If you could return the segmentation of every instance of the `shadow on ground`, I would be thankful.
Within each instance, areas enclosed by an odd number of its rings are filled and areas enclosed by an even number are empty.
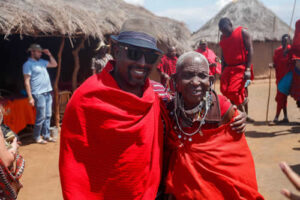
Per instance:
[[[286,135],[292,134],[296,134],[300,133],[300,124],[296,122],[292,122],[290,123],[289,123],[287,129],[283,130],[276,131],[270,132],[251,131],[246,131],[245,135],[248,137],[255,138],[267,138]],[[257,122],[256,123],[260,124],[263,122]],[[252,125],[257,126],[255,123]],[[258,126],[260,126],[259,124]],[[286,124],[285,126],[287,126]]]
[[[299,176],[300,174],[300,164],[295,164],[297,165],[290,165],[291,169],[293,169],[293,171],[295,171]]]

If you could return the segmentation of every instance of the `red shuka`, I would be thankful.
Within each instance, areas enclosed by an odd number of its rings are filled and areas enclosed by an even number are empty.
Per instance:
[[[211,129],[202,128],[203,137],[199,134],[192,136],[192,141],[178,139],[178,136],[173,129],[168,136],[167,142],[170,153],[170,157],[169,168],[166,179],[166,193],[174,195],[176,199],[193,200],[197,199],[214,200],[262,200],[263,198],[258,191],[254,164],[253,159],[244,134],[237,133],[231,130],[230,122],[217,128]],[[224,97],[219,96],[220,107],[223,114],[228,107],[228,103]],[[185,129],[185,131],[191,132],[196,129],[194,128]],[[173,128],[175,122],[170,122]]]
[[[133,94],[121,90],[109,72],[114,67],[111,61],[100,74],[95,75],[90,78],[77,89],[68,105],[64,116],[61,135],[60,158],[59,165],[62,189],[64,199],[78,200],[87,199],[91,200],[95,199],[99,200],[104,199],[122,199],[126,200],[130,199],[147,200],[155,198],[161,178],[162,157],[163,127],[160,115],[160,102],[149,83],[148,79],[143,97],[139,98]]]
[[[199,53],[200,53],[205,56],[208,61],[209,64],[216,64],[216,67],[210,67],[209,75],[221,74],[221,65],[220,63],[216,61],[217,57],[216,55],[212,50],[208,48],[207,47],[205,51],[204,51],[200,48],[199,48],[195,51]]]
[[[292,60],[291,63],[293,71],[293,80],[290,93],[291,95],[296,101],[300,101],[300,75],[299,71],[297,72],[296,73],[295,64],[295,60]],[[299,20],[296,22],[295,31],[293,42],[291,49],[292,59],[295,59],[295,58],[300,59],[300,20]]]
[[[245,65],[247,61],[247,56],[248,52],[246,51],[243,40],[242,31],[243,27],[237,27],[232,33],[229,37],[222,35],[220,45],[222,49],[223,57],[227,66],[223,69],[220,85],[222,94],[232,101],[235,105],[239,105],[243,103],[245,98],[245,87],[244,89],[245,82],[244,77],[245,69]],[[253,79],[253,66],[251,66],[251,79]]]
[[[176,57],[170,57],[166,55],[164,55],[161,59],[161,61],[159,65],[157,67],[161,72],[165,73],[170,76],[176,73],[176,67],[177,59],[179,59],[175,56]],[[161,79],[161,83],[167,88],[166,81],[162,76]],[[175,91],[175,89],[172,81],[170,81],[170,88],[174,93]]]
[[[275,64],[276,76],[276,82],[277,86],[279,82],[290,70],[289,65],[289,55],[284,55],[284,52],[282,46],[280,46],[274,51],[273,62]],[[277,93],[275,99],[278,105],[277,104],[278,109],[282,109],[283,107],[287,106],[287,97],[286,95],[282,93],[277,89]],[[290,49],[291,47],[289,44],[287,48]]]

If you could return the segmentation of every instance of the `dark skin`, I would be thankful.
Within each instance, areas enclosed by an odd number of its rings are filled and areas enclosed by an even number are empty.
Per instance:
[[[243,29],[242,32],[243,41],[246,51],[248,51],[247,58],[245,75],[244,76],[245,79],[248,80],[251,78],[251,73],[250,69],[252,61],[253,55],[253,47],[252,40],[250,35],[247,31]],[[232,24],[228,23],[225,23],[221,25],[220,24],[219,28],[222,33],[225,37],[230,37],[231,35],[234,30]],[[223,52],[222,55],[222,70],[225,66],[226,68],[226,63],[224,61]]]
[[[169,47],[166,55],[169,57],[171,57],[171,58],[176,56],[177,53],[176,48],[175,46],[170,46],[172,47]],[[167,81],[168,82],[170,78],[168,74],[164,73],[159,70],[157,71],[162,75],[160,76],[164,77]]]
[[[209,89],[214,81],[214,77],[209,75],[209,67],[207,63],[203,61],[200,57],[187,57],[186,59],[176,73],[173,78],[175,79],[177,91],[182,95],[184,101],[184,105],[186,109],[191,109],[198,105],[203,99],[206,93]],[[234,121],[231,125],[232,129],[240,133],[245,132],[247,115],[243,112],[239,112],[239,116],[235,117]]]
[[[207,47],[207,43],[205,42],[201,42],[199,43],[199,47],[202,51],[206,51]],[[208,66],[212,67],[216,67],[218,65],[216,63],[212,63]]]
[[[139,97],[143,97],[144,88],[146,80],[149,76],[152,70],[158,63],[160,59],[157,59],[156,63],[152,64],[145,63],[145,59],[143,55],[140,60],[136,61],[132,60],[127,57],[127,53],[125,49],[124,50],[123,45],[116,44],[114,48],[115,62],[115,67],[114,69],[111,73],[113,77],[116,81],[119,87],[123,90],[130,93],[134,94]],[[139,48],[143,51],[151,51],[153,50],[143,48]]]

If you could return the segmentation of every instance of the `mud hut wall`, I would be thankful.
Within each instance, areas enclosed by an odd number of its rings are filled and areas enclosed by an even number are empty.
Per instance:
[[[253,44],[254,51],[253,60],[252,64],[253,63],[255,78],[265,78],[269,76],[269,69],[268,65],[272,62],[273,54],[275,49],[280,46],[280,42],[274,41],[268,41],[262,42],[258,41],[254,41]],[[218,44],[213,43],[209,43],[208,45],[220,58],[221,54],[221,50]]]

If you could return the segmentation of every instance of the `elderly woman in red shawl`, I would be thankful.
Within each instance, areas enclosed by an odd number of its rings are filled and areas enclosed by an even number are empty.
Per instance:
[[[176,94],[175,99],[167,104],[169,119],[165,124],[167,129],[171,130],[167,135],[167,149],[165,158],[168,158],[166,168],[165,191],[169,199],[184,200],[191,199],[220,200],[224,199],[231,200],[243,199],[252,200],[260,200],[264,198],[258,193],[254,164],[253,159],[243,132],[245,131],[244,126],[239,127],[236,122],[243,124],[238,117],[242,117],[240,113],[224,96],[218,95],[211,89],[214,79],[213,75],[209,75],[209,65],[204,56],[196,52],[188,52],[179,57],[177,64],[176,73],[174,77],[176,85]]]

